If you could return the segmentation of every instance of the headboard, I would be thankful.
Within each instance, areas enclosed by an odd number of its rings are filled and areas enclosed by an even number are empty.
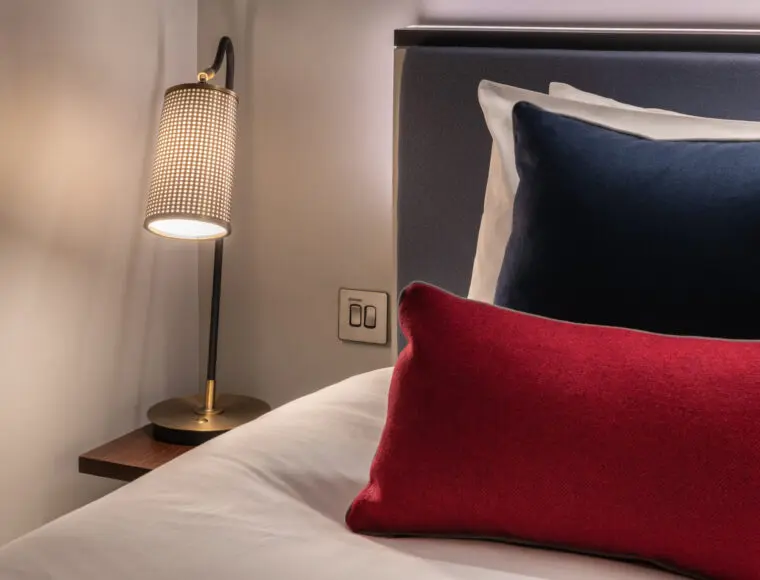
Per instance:
[[[396,31],[396,88],[394,197],[396,217],[396,293],[414,280],[428,281],[460,295],[467,295],[481,216],[492,143],[477,102],[477,85],[482,78],[547,93],[550,81],[560,81],[640,106],[665,108],[702,116],[760,120],[760,30],[698,30],[617,28],[433,27],[411,27]]]

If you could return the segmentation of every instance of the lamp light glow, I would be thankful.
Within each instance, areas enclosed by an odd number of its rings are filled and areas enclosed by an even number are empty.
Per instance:
[[[229,234],[228,230],[223,226],[213,223],[197,220],[177,218],[171,219],[155,219],[147,224],[147,228],[153,233],[167,238],[184,239],[207,240],[222,238]]]

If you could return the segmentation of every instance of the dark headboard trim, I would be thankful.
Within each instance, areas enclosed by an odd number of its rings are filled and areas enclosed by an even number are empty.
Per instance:
[[[424,25],[405,28],[396,30],[394,39],[397,47],[506,48],[565,49],[604,51],[657,51],[751,53],[760,53],[760,29],[710,29],[584,27],[466,26],[430,26]]]

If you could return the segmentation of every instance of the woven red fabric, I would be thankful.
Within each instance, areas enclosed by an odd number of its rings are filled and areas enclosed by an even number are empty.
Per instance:
[[[355,499],[346,517],[349,528],[360,533],[500,538],[620,557],[636,557],[696,576],[725,580],[760,580],[760,342],[674,337],[616,328],[566,323],[466,300],[424,284],[413,284],[404,291],[400,307],[400,323],[410,342],[398,359],[391,385],[388,417],[366,487]]]

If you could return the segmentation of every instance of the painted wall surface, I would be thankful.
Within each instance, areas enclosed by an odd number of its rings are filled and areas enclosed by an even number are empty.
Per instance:
[[[435,23],[446,22],[522,23],[645,24],[727,26],[749,27],[760,23],[760,4],[752,0],[731,0],[720,2],[709,0],[691,0],[687,1],[671,0],[641,0],[634,2],[614,2],[602,0],[576,0],[569,2],[562,0],[534,0],[530,2],[510,0],[423,0],[419,3],[422,20]]]
[[[542,23],[620,23],[753,25],[760,22],[760,3],[737,0],[719,3],[702,0],[686,3],[649,0],[625,3],[598,0],[518,2],[514,0],[199,0],[199,67],[205,67],[213,57],[218,36],[230,34],[236,42],[241,115],[233,236],[229,239],[225,268],[220,356],[220,388],[257,395],[277,405],[356,373],[391,364],[392,349],[340,343],[337,338],[337,295],[339,287],[392,291],[394,271],[392,252],[392,73],[394,28],[421,22]],[[207,253],[201,265],[202,309],[206,314],[211,264]]]
[[[343,343],[337,339],[339,287],[390,291],[393,277],[391,170],[392,134],[392,29],[416,20],[414,3],[396,0],[366,2],[277,0],[260,2],[200,0],[199,7],[199,68],[209,65],[219,36],[227,32],[235,41],[237,60],[236,86],[241,99],[235,200],[233,206],[233,234],[228,240],[225,261],[219,376],[221,389],[253,394],[277,405],[353,374],[390,365],[391,348]],[[208,259],[200,267],[204,283],[210,276]]]
[[[194,78],[196,62],[197,7],[194,0],[16,0],[0,3],[0,69],[5,78],[0,84],[0,337],[0,465],[0,544],[116,488],[116,483],[77,473],[77,455],[145,423],[147,406],[167,396],[197,388],[198,309],[197,247],[156,239],[141,228],[156,123],[163,92],[167,85]]]

